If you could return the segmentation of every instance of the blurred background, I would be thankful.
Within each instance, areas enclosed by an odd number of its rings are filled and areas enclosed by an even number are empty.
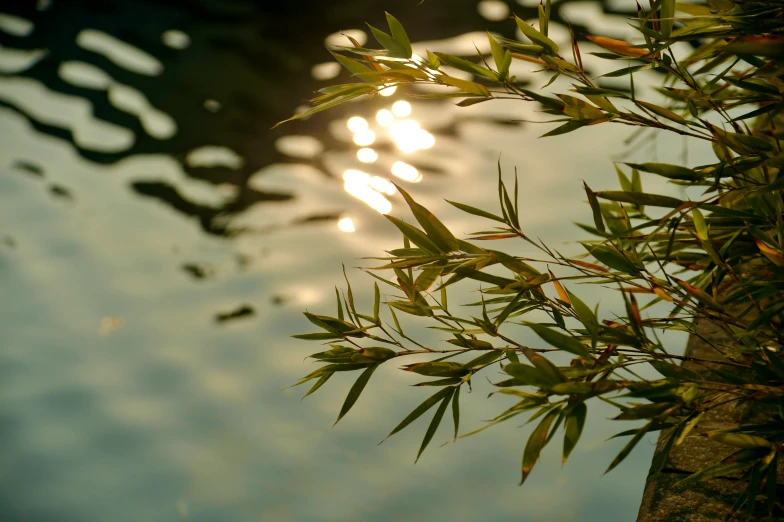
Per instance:
[[[549,449],[524,487],[518,487],[520,458],[530,428],[511,423],[444,447],[449,435],[445,427],[416,466],[412,464],[428,420],[423,418],[379,447],[375,445],[429,392],[408,386],[418,381],[391,368],[378,372],[351,413],[335,429],[330,428],[355,375],[332,379],[319,393],[300,402],[305,389],[283,389],[314,368],[302,360],[318,346],[289,338],[311,330],[301,311],[330,312],[344,263],[359,301],[370,304],[371,278],[351,268],[399,243],[399,236],[380,213],[407,214],[390,180],[401,184],[461,236],[487,225],[448,206],[444,198],[495,210],[495,165],[500,153],[505,172],[520,174],[524,229],[564,252],[579,247],[569,241],[586,236],[572,222],[590,220],[581,180],[596,189],[616,187],[612,159],[685,155],[680,138],[660,137],[626,150],[627,129],[607,125],[538,141],[551,126],[527,122],[543,119],[533,104],[500,101],[460,109],[450,101],[418,101],[394,91],[272,129],[273,125],[301,109],[316,89],[351,78],[332,61],[327,49],[348,43],[342,33],[367,41],[366,22],[383,28],[385,9],[401,20],[420,54],[429,49],[467,56],[490,52],[484,30],[515,38],[511,14],[535,19],[538,1],[452,0],[251,1],[247,0],[14,0],[0,5],[0,519],[7,522],[242,521],[599,521],[635,519],[655,440],[651,438],[610,475],[601,474],[626,440],[605,438],[634,424],[609,423],[598,404],[570,461],[561,469],[559,442]],[[560,44],[568,41],[568,21],[578,33],[630,38],[634,1],[555,1],[549,35]],[[462,398],[464,430],[475,428],[503,408],[504,398],[486,399],[491,387],[478,379],[473,393]],[[536,89],[546,81],[530,63],[516,62],[512,72]],[[598,289],[577,289],[584,300],[614,306]],[[587,65],[595,76],[618,67],[587,57]],[[419,329],[418,337],[436,343],[439,334]]]

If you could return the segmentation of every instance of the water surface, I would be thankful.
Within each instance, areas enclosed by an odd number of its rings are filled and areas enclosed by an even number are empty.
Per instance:
[[[568,252],[581,234],[571,222],[589,220],[580,181],[597,188],[614,186],[611,158],[621,156],[626,129],[608,126],[543,141],[536,138],[550,127],[509,121],[541,119],[534,106],[501,102],[460,109],[449,103],[412,101],[399,92],[272,131],[272,124],[288,116],[316,89],[335,79],[324,44],[334,42],[334,32],[361,28],[363,19],[380,24],[384,8],[396,12],[418,42],[425,38],[442,42],[418,45],[471,54],[473,44],[486,45],[477,31],[486,28],[512,37],[510,24],[496,16],[503,5],[467,1],[404,6],[391,2],[295,3],[204,2],[183,9],[179,2],[41,2],[3,8],[0,18],[0,170],[0,339],[0,505],[3,520],[96,522],[154,520],[261,521],[567,521],[634,520],[655,441],[652,437],[610,475],[601,474],[625,441],[603,441],[622,427],[604,420],[612,412],[596,404],[579,447],[561,470],[558,443],[549,449],[524,487],[517,487],[520,457],[530,428],[512,422],[445,448],[446,427],[416,466],[412,464],[427,422],[424,418],[381,446],[375,444],[429,392],[407,386],[418,381],[391,368],[377,373],[361,400],[338,426],[330,428],[354,376],[336,377],[317,394],[301,402],[302,389],[280,391],[312,368],[302,359],[316,348],[288,336],[310,330],[301,310],[329,312],[343,262],[349,267],[398,244],[399,237],[378,211],[405,215],[403,201],[385,182],[398,181],[459,234],[483,228],[485,224],[448,206],[444,198],[495,209],[495,161],[520,172],[522,221],[527,231]],[[557,2],[559,19],[569,18],[579,30],[624,36],[623,3]],[[474,392],[461,400],[466,431],[502,409],[503,399],[485,399],[492,387],[478,378]],[[638,159],[680,154],[681,140],[663,137],[637,153]],[[350,269],[355,294],[368,306],[370,278]],[[602,299],[610,314],[611,294],[580,288],[585,300]],[[371,144],[362,124],[349,131],[350,117],[362,117],[376,137]],[[535,5],[508,4],[522,17],[535,17]],[[515,73],[540,84],[525,63]],[[554,38],[564,38],[565,26],[554,24]],[[427,341],[438,342],[436,333],[420,332]]]

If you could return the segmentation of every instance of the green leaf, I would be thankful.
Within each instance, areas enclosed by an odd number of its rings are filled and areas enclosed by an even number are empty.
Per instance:
[[[646,172],[653,173],[671,179],[690,181],[696,181],[702,179],[703,175],[685,167],[669,164],[648,162],[641,164],[627,163],[625,164],[631,167]]]
[[[523,323],[529,327],[541,338],[550,345],[578,356],[586,358],[590,358],[590,352],[584,344],[570,336],[558,332],[552,329],[542,325],[533,323]]]
[[[344,320],[344,313],[342,304],[338,288],[336,287],[335,286],[335,291],[337,303],[338,313],[338,319],[342,321]]]
[[[484,354],[483,354],[464,364],[463,367],[467,369],[472,369],[479,366],[484,366],[493,362],[499,358],[504,354],[504,350],[491,350]]]
[[[559,382],[558,380],[551,379],[548,375],[542,372],[538,368],[522,363],[510,363],[503,368],[505,372],[526,385],[542,388],[549,388],[550,386]]]
[[[779,91],[773,86],[761,80],[752,79],[750,80],[740,80],[728,77],[724,77],[723,80],[735,86],[743,89],[765,94],[771,94],[778,95]]]
[[[452,412],[454,428],[454,436],[453,440],[456,440],[458,436],[460,416],[459,401],[460,390],[460,386],[456,386],[454,394],[452,400]]]
[[[595,193],[590,189],[584,180],[584,188],[590,205],[592,210],[594,222],[596,226],[597,230],[603,233],[606,231],[600,207]]]
[[[620,414],[612,420],[634,420],[655,418],[661,415],[665,412],[673,407],[674,403],[662,402],[646,404],[631,407],[626,409]]]
[[[450,86],[456,87],[468,93],[484,96],[489,96],[491,95],[489,91],[485,86],[478,83],[453,77],[443,74],[437,77],[438,81]]]
[[[631,274],[637,274],[637,267],[623,254],[615,248],[602,245],[584,245],[591,255],[596,259],[613,269]]]
[[[388,438],[405,428],[427,411],[438,402],[453,392],[453,388],[443,388],[427,399],[416,408],[388,434],[386,438]]]
[[[445,361],[434,361],[432,362],[425,362],[409,364],[402,367],[405,371],[413,372],[425,376],[450,377],[465,375],[469,371],[460,363]]]
[[[767,448],[771,447],[771,443],[767,440],[763,438],[749,434],[731,433],[716,431],[704,433],[709,439],[728,445],[740,448],[748,449],[759,448]]]
[[[416,245],[429,253],[436,254],[442,252],[440,249],[427,235],[417,228],[399,219],[389,215],[384,216],[395,225],[403,234],[407,238]]]
[[[515,15],[515,20],[520,31],[534,43],[543,47],[551,53],[556,54],[558,53],[558,47],[556,43],[540,32],[535,29],[526,22]]]
[[[700,210],[695,207],[692,211],[693,222],[695,226],[696,232],[698,238],[704,241],[708,241],[708,230],[705,219]]]
[[[435,52],[434,55],[441,60],[441,62],[465,72],[488,78],[494,81],[498,81],[498,75],[492,71],[468,60],[441,52]],[[474,92],[467,89],[463,89],[469,92]]]
[[[427,56],[428,64],[432,69],[438,70],[440,67],[441,63],[439,58],[435,54],[428,50],[427,52]]]
[[[564,437],[562,463],[566,462],[569,456],[576,445],[582,433],[587,413],[587,408],[585,403],[581,402],[576,404],[567,411],[564,429]]]
[[[383,47],[388,51],[388,56],[398,58],[410,58],[410,51],[405,48],[404,46],[389,34],[374,27],[368,24],[369,27],[374,37],[378,42]]]
[[[684,123],[686,120],[681,116],[667,109],[651,103],[639,100],[637,100],[636,103],[644,107],[657,115],[678,123]]]
[[[625,192],[632,192],[632,185],[630,180],[618,165],[614,162],[614,167],[616,171],[617,176],[622,189]]]
[[[511,63],[511,55],[509,51],[505,49],[492,37],[488,31],[488,37],[494,61],[499,74],[498,81],[502,81],[507,77]]]
[[[341,409],[339,416],[333,425],[338,423],[348,412],[356,402],[361,394],[373,373],[381,363],[377,363],[368,367],[359,377],[350,390]]]
[[[653,360],[648,363],[666,378],[677,381],[690,379],[693,380],[697,380],[701,379],[700,375],[693,371],[685,368],[680,365],[667,362],[663,360]]]
[[[526,445],[523,455],[522,462],[522,475],[520,484],[522,485],[526,480],[539,457],[542,450],[546,444],[550,427],[555,419],[559,416],[560,412],[558,409],[551,409],[543,418],[531,434]]]
[[[407,203],[415,217],[427,234],[428,238],[444,252],[449,252],[458,250],[457,240],[449,230],[428,210],[425,207],[414,201],[412,197],[403,189],[395,185]]]
[[[605,474],[612,470],[618,465],[630,454],[633,449],[642,439],[648,431],[651,426],[654,423],[652,422],[639,429],[634,436],[619,453],[611,463],[605,472]]]
[[[421,445],[415,461],[418,462],[419,458],[435,434],[440,423],[444,415],[446,409],[455,391],[454,387],[450,388],[447,388],[448,393],[446,394],[433,417]]]
[[[566,291],[572,305],[574,311],[580,321],[593,336],[599,331],[600,327],[598,320],[593,310],[589,307],[573,293],[566,289]]]
[[[293,335],[290,337],[302,340],[329,340],[341,338],[342,336],[338,334],[334,334],[329,332],[316,332],[318,333],[300,334]]]
[[[673,26],[675,13],[675,0],[661,0],[660,9],[660,32],[665,39],[669,38],[671,34]]]
[[[668,196],[653,194],[648,194],[640,192],[612,191],[600,191],[595,193],[597,197],[613,201],[630,203],[638,205],[646,205],[669,208],[677,208],[684,204],[684,201]]]
[[[333,371],[327,371],[322,374],[320,378],[309,390],[303,397],[303,398],[308,396],[316,391],[324,384],[325,384],[334,373]]]
[[[404,55],[403,58],[411,59],[412,51],[410,41],[403,27],[397,19],[389,13],[385,13],[386,17],[393,39],[401,46]]]
[[[644,65],[631,66],[627,67],[601,75],[600,77],[618,77],[632,74],[639,71],[651,69],[657,66],[654,64],[648,64]]]
[[[310,109],[304,112],[296,114],[293,116],[276,124],[275,127],[287,122],[308,117],[316,113],[329,109],[370,93],[376,92],[376,88],[368,85],[358,85],[356,89],[352,89],[350,93],[342,95],[328,101],[321,103]]]
[[[440,275],[444,269],[443,262],[441,264],[431,265],[422,269],[414,284],[416,290],[420,292],[426,292]]]
[[[377,283],[374,282],[374,303],[373,316],[375,324],[380,324],[379,311],[380,313],[380,291]]]
[[[501,217],[486,211],[460,203],[448,200],[445,200],[450,204],[463,211],[470,214],[489,219],[503,223],[506,221]]]
[[[349,71],[353,74],[359,74],[371,72],[373,70],[368,67],[359,61],[355,59],[346,57],[341,55],[337,53],[331,52],[332,56],[342,65]]]

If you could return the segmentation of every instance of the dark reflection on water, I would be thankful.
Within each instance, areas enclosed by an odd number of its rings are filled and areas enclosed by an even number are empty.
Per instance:
[[[74,137],[74,130],[66,125],[54,124],[12,101],[0,98],[0,105],[24,114],[37,131],[69,141],[86,160],[109,164],[137,154],[167,154],[177,159],[189,177],[222,186],[229,196],[220,206],[195,202],[164,181],[133,182],[132,189],[138,194],[165,202],[177,211],[196,218],[208,234],[228,234],[226,216],[238,214],[257,202],[287,200],[292,194],[249,187],[248,178],[262,167],[281,161],[299,161],[281,154],[275,147],[275,140],[285,134],[316,136],[329,151],[344,148],[345,144],[334,139],[326,129],[329,121],[346,113],[345,107],[306,122],[298,121],[276,130],[270,129],[326,83],[313,79],[310,67],[330,59],[324,47],[324,37],[343,29],[364,27],[366,20],[380,25],[383,9],[390,9],[404,21],[412,40],[448,38],[484,28],[512,38],[514,27],[508,20],[494,21],[481,17],[475,0],[418,3],[363,0],[340,2],[307,1],[287,2],[231,0],[199,1],[80,1],[56,2],[7,2],[3,11],[34,23],[34,30],[24,37],[0,31],[0,46],[29,51],[45,49],[47,54],[17,76],[37,80],[53,91],[89,100],[95,117],[130,131],[133,136],[127,146],[86,146]],[[109,89],[81,87],[63,79],[62,66],[76,62],[93,65],[117,83],[137,89],[153,107],[171,118],[177,130],[164,137],[151,135],[139,117],[117,108]],[[106,56],[86,50],[84,30],[108,34],[152,57],[152,64],[133,71]],[[196,166],[185,161],[187,152],[204,146],[225,147],[238,155],[241,163],[234,168],[219,165]],[[523,18],[536,18],[536,8],[509,2],[508,7]],[[588,31],[579,21],[572,20],[578,35]],[[554,11],[555,21],[564,22],[557,7]],[[318,156],[310,162],[323,169]],[[619,13],[605,4],[605,13]],[[338,79],[349,80],[346,72]]]

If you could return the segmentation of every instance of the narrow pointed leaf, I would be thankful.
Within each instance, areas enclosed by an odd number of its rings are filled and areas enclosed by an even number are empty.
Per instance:
[[[562,463],[565,463],[580,438],[585,422],[587,411],[586,403],[580,402],[571,408],[565,421]]]
[[[433,406],[452,392],[452,388],[443,388],[427,399],[416,408],[387,435],[388,438],[400,431],[410,424],[431,408]]]
[[[415,462],[417,462],[435,434],[439,426],[448,405],[455,391],[454,387],[446,388],[447,392],[433,417],[424,437],[416,458]]]
[[[360,395],[369,381],[373,373],[381,363],[377,363],[370,366],[361,374],[350,390],[341,409],[340,413],[335,423],[336,424],[344,417],[357,401]]]
[[[561,412],[557,409],[553,409],[546,414],[531,434],[526,445],[523,455],[522,462],[522,475],[520,484],[522,485],[529,475],[546,443],[551,425]]]

